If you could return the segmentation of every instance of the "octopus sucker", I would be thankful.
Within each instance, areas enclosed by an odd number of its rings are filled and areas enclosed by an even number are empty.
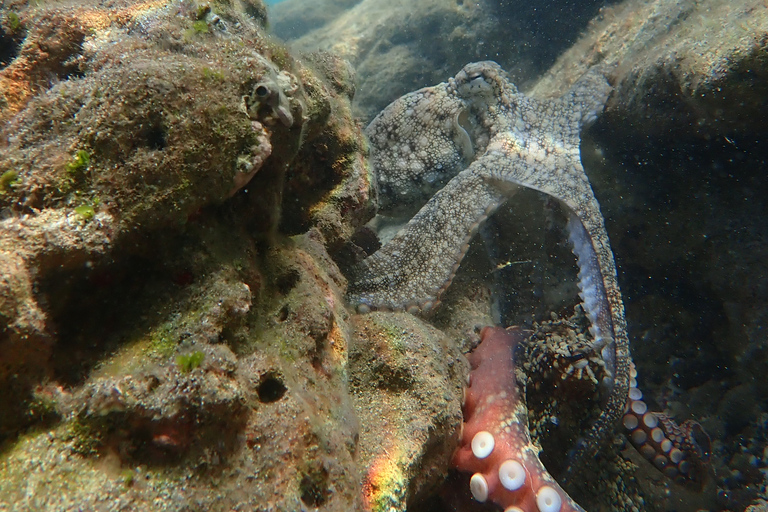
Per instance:
[[[699,489],[704,485],[708,470],[707,465],[711,448],[711,442],[707,434],[697,422],[689,420],[679,425],[663,413],[649,411],[642,394],[634,382],[630,388],[622,422],[626,435],[635,448],[664,475],[684,485]],[[630,363],[630,375],[636,375],[634,364]]]

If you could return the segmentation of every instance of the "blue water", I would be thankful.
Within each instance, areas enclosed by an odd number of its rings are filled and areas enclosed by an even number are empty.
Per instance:
[[[284,0],[265,0],[266,5],[273,5],[278,3]]]

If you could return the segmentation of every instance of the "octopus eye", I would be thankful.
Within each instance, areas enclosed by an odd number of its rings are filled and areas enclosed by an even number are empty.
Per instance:
[[[270,95],[270,91],[268,87],[265,85],[260,85],[256,87],[255,91],[256,95],[260,98],[265,98]]]
[[[471,82],[470,82],[472,86],[481,87],[486,85],[486,82],[483,77],[478,77],[476,78],[471,80]]]

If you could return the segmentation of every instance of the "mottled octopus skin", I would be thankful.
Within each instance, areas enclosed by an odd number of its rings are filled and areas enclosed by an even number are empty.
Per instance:
[[[488,485],[488,499],[506,510],[510,507],[516,507],[524,512],[539,512],[536,502],[536,494],[546,485],[559,494],[562,503],[559,512],[584,511],[565,492],[547,471],[538,457],[539,450],[531,441],[528,429],[527,408],[516,383],[513,355],[514,347],[527,336],[520,328],[507,329],[486,327],[483,331],[481,344],[468,356],[471,366],[470,383],[465,396],[463,431],[460,446],[454,454],[452,462],[456,468],[467,473],[483,475]],[[524,483],[516,490],[510,491],[501,484],[498,473],[500,465],[508,460],[516,460],[524,467],[526,475]],[[483,458],[476,457],[471,446],[473,438],[481,431],[489,432],[494,438],[495,446],[489,455]]]
[[[371,143],[371,158],[383,213],[400,216],[419,210],[394,238],[351,271],[348,298],[362,312],[375,309],[428,311],[437,306],[441,295],[449,285],[479,225],[520,187],[532,188],[555,198],[570,212],[569,231],[578,259],[581,294],[595,340],[593,350],[602,355],[611,378],[607,383],[610,390],[604,410],[574,452],[573,462],[583,461],[594,455],[623,415],[628,391],[630,355],[623,305],[617,281],[615,265],[603,219],[579,157],[580,130],[600,113],[611,89],[602,69],[595,67],[586,74],[561,99],[537,101],[518,92],[495,62],[469,63],[453,80],[407,94],[390,105],[365,129]]]

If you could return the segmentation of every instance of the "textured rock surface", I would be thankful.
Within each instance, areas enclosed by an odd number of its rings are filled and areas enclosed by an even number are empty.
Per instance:
[[[108,501],[120,509],[184,510],[202,506],[222,511],[241,506],[271,510],[295,510],[302,506],[339,511],[359,508],[359,477],[355,459],[357,427],[354,410],[346,392],[346,314],[340,301],[340,276],[328,275],[321,265],[328,261],[321,244],[308,235],[291,245],[272,249],[260,275],[252,263],[204,279],[168,296],[171,310],[157,316],[167,321],[123,344],[84,379],[67,386],[51,383],[36,390],[34,410],[52,409],[63,419],[42,433],[33,432],[6,446],[0,470],[3,483],[0,503],[13,505],[14,510],[67,510]],[[248,275],[262,283],[238,281]],[[247,251],[242,253],[230,246],[230,253],[243,257]]]
[[[284,48],[266,40],[262,33],[264,7],[258,2],[217,9],[189,2],[109,5],[92,2],[75,7],[31,8],[20,2],[3,4],[3,44],[10,48],[0,73],[2,148],[0,155],[0,318],[3,322],[0,345],[5,356],[0,367],[0,386],[26,397],[36,381],[56,371],[51,349],[77,323],[74,304],[88,303],[87,313],[100,317],[101,309],[84,283],[117,267],[124,287],[137,260],[156,268],[165,264],[152,259],[153,250],[168,256],[161,231],[168,230],[171,240],[211,212],[203,211],[226,202],[240,210],[237,226],[249,225],[262,236],[301,233],[316,224],[337,248],[360,220],[354,215],[342,218],[340,213],[358,213],[370,208],[360,134],[349,113],[350,75],[334,72],[344,64],[331,56],[317,56],[317,74],[295,62]],[[21,409],[0,419],[0,437],[24,420]],[[92,295],[106,297],[110,283],[106,282]],[[184,283],[189,272],[176,266],[177,279]],[[284,170],[297,155],[305,165]],[[323,70],[334,78],[325,83]]]
[[[678,2],[670,0],[629,1],[604,9],[583,37],[570,49],[561,56],[534,89],[535,94],[549,95],[561,88],[563,76],[578,76],[597,59],[616,63],[616,91],[606,110],[624,118],[617,125],[630,126],[651,136],[679,136],[683,133],[709,138],[764,128],[766,86],[768,41],[768,9],[762,1],[746,0],[724,3],[715,0]]]
[[[361,132],[350,115],[351,73],[340,59],[319,54],[307,68],[262,35],[264,8],[261,2],[207,5],[190,2],[110,3],[86,2],[74,7],[30,7],[20,1],[0,6],[3,50],[0,83],[2,134],[0,162],[0,392],[10,398],[0,403],[0,510],[88,510],[109,502],[114,510],[229,510],[240,507],[263,510],[352,510],[359,509],[361,469],[356,458],[358,423],[347,389],[348,316],[341,296],[346,283],[325,248],[339,249],[371,208]]]
[[[354,103],[356,110],[369,121],[391,101],[407,92],[437,83],[454,74],[469,61],[495,60],[510,72],[513,82],[525,86],[527,80],[547,69],[559,54],[574,42],[581,31],[605,2],[595,1],[573,3],[529,2],[525,3],[487,0],[425,0],[417,2],[400,0],[384,3],[374,0],[351,2],[347,0],[323,0],[307,3],[302,0],[285,0],[271,9],[276,34],[288,40],[295,49],[305,51],[328,49],[349,60],[357,68],[359,79],[358,93]],[[324,12],[323,16],[315,15],[316,11]]]
[[[468,370],[456,340],[423,321],[404,313],[376,313],[369,315],[356,315],[353,320],[354,328],[349,356],[350,390],[361,421],[359,455],[362,466],[367,468],[363,481],[363,497],[366,510],[378,511],[413,510],[417,504],[431,494],[442,481],[459,438],[464,381]]]

